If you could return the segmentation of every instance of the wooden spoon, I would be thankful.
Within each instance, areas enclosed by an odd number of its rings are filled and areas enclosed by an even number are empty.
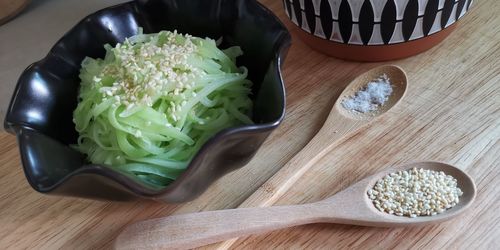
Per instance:
[[[115,242],[115,248],[120,249],[184,249],[197,247],[236,237],[252,234],[258,234],[294,226],[313,223],[333,223],[384,227],[417,226],[440,222],[450,219],[465,211],[472,203],[476,194],[476,189],[473,179],[461,170],[448,164],[437,162],[417,162],[404,165],[372,175],[358,182],[344,190],[327,199],[314,203],[298,205],[257,208],[242,208],[178,215],[139,222],[128,226],[118,237]],[[376,209],[367,195],[367,191],[373,187],[377,181],[389,173],[413,168],[421,168],[442,171],[456,179],[458,186],[463,192],[458,204],[454,207],[434,216],[425,216],[413,218],[391,215]]]
[[[319,131],[303,149],[299,152],[276,173],[270,178],[258,189],[243,202],[239,206],[240,208],[251,207],[262,207],[271,206],[281,197],[320,159],[334,148],[341,139],[363,127],[368,126],[400,102],[403,98],[406,92],[408,84],[406,73],[400,67],[391,65],[384,65],[368,71],[354,79],[344,90],[340,95],[333,107],[327,119],[322,127]],[[342,105],[342,101],[352,96],[369,82],[382,76],[383,74],[387,75],[393,87],[393,92],[388,101],[375,112],[362,114],[353,112],[345,109]],[[231,239],[221,244],[218,249],[227,249],[238,239]]]
[[[327,119],[322,127],[319,131],[303,149],[299,152],[274,175],[270,178],[257,190],[242,203],[239,207],[271,206],[313,166],[316,162],[333,149],[337,142],[345,136],[365,126],[369,125],[392,108],[399,103],[406,93],[408,81],[405,73],[400,67],[391,65],[385,65],[370,70],[354,79],[344,90],[340,95],[333,107]],[[376,112],[364,113],[357,113],[345,109],[342,105],[342,101],[354,95],[354,93],[366,86],[368,82],[379,78],[383,73],[387,75],[393,87],[393,92],[387,101]]]

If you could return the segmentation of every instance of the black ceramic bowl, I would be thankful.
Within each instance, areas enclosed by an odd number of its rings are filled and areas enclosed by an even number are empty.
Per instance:
[[[206,190],[209,185],[228,172],[243,166],[251,159],[270,132],[278,126],[284,117],[285,103],[284,85],[281,76],[280,68],[291,40],[288,31],[272,13],[254,0],[145,0],[130,2],[101,10],[85,18],[58,41],[45,58],[29,66],[22,74],[15,89],[4,124],[7,131],[17,135],[23,167],[28,181],[35,190],[43,193],[112,200],[127,200],[137,196],[151,198],[167,202],[180,202],[192,200]],[[253,118],[255,125],[226,129],[217,134],[206,143],[193,159],[185,172],[174,182],[164,189],[156,189],[143,183],[133,175],[113,170],[105,166],[89,164],[82,155],[68,146],[76,143],[77,135],[72,122],[72,113],[77,104],[80,64],[84,57],[104,57],[104,43],[113,45],[137,33],[140,26],[147,33],[176,29],[180,32],[202,37],[223,38],[223,46],[240,45],[246,55],[238,59],[238,64],[249,68],[249,77],[254,83],[253,89],[254,111]]]

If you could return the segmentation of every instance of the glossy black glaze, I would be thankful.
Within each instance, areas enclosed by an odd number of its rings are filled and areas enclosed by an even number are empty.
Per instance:
[[[17,135],[23,167],[28,181],[35,190],[43,193],[112,200],[127,200],[138,196],[151,198],[167,202],[182,202],[191,200],[198,196],[214,181],[228,172],[243,166],[251,159],[271,131],[281,123],[285,110],[285,94],[280,68],[291,41],[288,31],[272,13],[254,0],[144,0],[122,4],[99,11],[84,19],[59,40],[46,57],[30,66],[21,75],[11,101],[4,125],[9,132]],[[238,64],[248,66],[250,79],[254,82],[253,92],[255,125],[228,129],[220,132],[206,143],[194,158],[185,172],[174,182],[164,189],[159,190],[145,184],[132,175],[116,171],[104,166],[88,164],[83,155],[67,146],[76,143],[77,134],[72,123],[72,113],[77,103],[80,63],[86,56],[103,58],[105,51],[103,46],[106,42],[113,45],[137,33],[139,27],[143,27],[145,33],[176,29],[180,32],[204,37],[223,38],[223,46],[240,45],[246,54],[238,59]]]
[[[300,2],[301,1],[292,1],[293,9],[294,9],[294,13],[296,18],[297,24],[300,27],[302,27],[302,11],[301,13],[302,8]]]
[[[364,45],[367,45],[370,40],[371,39],[374,27],[374,14],[372,6],[370,0],[365,0],[361,8],[359,16],[359,28],[361,39]]]
[[[320,18],[322,26],[323,31],[326,39],[330,39],[333,31],[333,20],[331,7],[328,0],[321,0],[320,7]]]
[[[448,22],[452,12],[455,4],[455,0],[445,0],[444,5],[442,10],[441,19],[441,27],[443,30],[446,26],[446,25]]]
[[[439,12],[439,0],[428,0],[425,10],[426,15],[424,15],[423,20],[423,33],[426,37],[429,34],[434,22],[438,12]]]
[[[410,40],[412,34],[415,28],[418,19],[418,15],[419,5],[418,0],[409,0],[405,9],[403,17],[402,26],[402,30],[403,36],[405,40],[406,41]]]
[[[316,16],[313,2],[311,1],[313,0],[304,0],[304,11],[308,25],[311,34],[314,34],[316,26]]]
[[[384,6],[381,18],[381,33],[384,44],[389,44],[395,30],[395,28],[397,21],[396,16],[397,18],[397,12],[396,5],[394,1],[395,0],[388,0]]]
[[[351,8],[349,2],[346,0],[342,0],[340,4],[338,16],[339,26],[340,33],[344,43],[348,43],[350,39],[352,31],[352,27],[353,25]]]

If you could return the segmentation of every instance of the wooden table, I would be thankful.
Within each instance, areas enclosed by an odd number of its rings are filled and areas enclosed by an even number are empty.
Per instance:
[[[348,136],[339,143],[336,149],[325,157],[304,176],[277,204],[293,204],[315,201],[335,193],[362,178],[390,165],[416,160],[435,160],[447,162],[466,170],[475,180],[478,186],[478,197],[470,210],[460,218],[441,224],[427,227],[386,229],[324,224],[302,226],[262,235],[238,239],[232,248],[363,248],[430,248],[497,249],[500,244],[500,169],[500,35],[499,2],[495,0],[476,1],[470,13],[461,20],[456,31],[440,45],[420,55],[390,63],[399,65],[407,71],[410,82],[409,92],[403,102],[395,109],[375,123]],[[168,205],[142,200],[126,203],[107,202],[41,195],[32,190],[24,178],[14,136],[0,132],[0,247],[48,249],[58,248],[69,249],[110,248],[113,240],[124,226],[134,221],[180,213],[236,207],[257,189],[297,152],[301,149],[320,127],[335,99],[346,84],[361,72],[380,64],[348,62],[327,57],[311,50],[294,37],[294,43],[285,64],[284,75],[287,87],[287,117],[281,127],[271,135],[254,159],[244,168],[228,175],[220,180],[195,201],[178,205]],[[281,1],[263,0],[283,21],[285,17]],[[228,245],[215,244],[208,248]]]

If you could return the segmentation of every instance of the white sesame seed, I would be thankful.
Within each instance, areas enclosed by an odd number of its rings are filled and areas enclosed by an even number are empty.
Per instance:
[[[133,135],[137,138],[139,138],[143,135],[142,134],[140,130],[136,130],[135,134]]]
[[[377,181],[374,187],[367,192],[368,198],[370,198],[377,209],[390,214],[394,214],[398,216],[408,216],[412,218],[419,216],[432,216],[441,213],[459,203],[459,198],[463,193],[457,186],[457,181],[451,176],[446,175],[442,172],[420,169],[411,169],[390,174]]]

